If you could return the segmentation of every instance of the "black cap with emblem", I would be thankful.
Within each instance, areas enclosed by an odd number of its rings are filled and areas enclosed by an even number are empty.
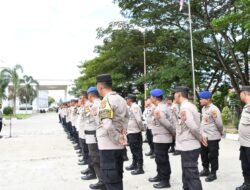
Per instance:
[[[136,100],[136,95],[132,94],[128,94],[126,99],[129,99],[133,101],[134,103]]]
[[[175,90],[175,92],[180,92],[184,94],[185,94],[186,98],[187,96],[188,98],[189,88],[185,86],[177,86]]]
[[[101,74],[103,75],[98,75],[96,78],[96,82],[99,83],[105,83],[111,85],[112,85],[112,79],[111,75],[107,74]]]
[[[241,92],[246,91],[246,92],[250,92],[250,86],[242,86],[240,89]]]

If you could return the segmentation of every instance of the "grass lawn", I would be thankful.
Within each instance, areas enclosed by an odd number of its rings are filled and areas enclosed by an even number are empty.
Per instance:
[[[33,114],[16,114],[16,117],[12,116],[12,118],[23,119],[25,119],[31,116]],[[8,119],[10,119],[10,116],[7,115],[3,115],[3,118]]]

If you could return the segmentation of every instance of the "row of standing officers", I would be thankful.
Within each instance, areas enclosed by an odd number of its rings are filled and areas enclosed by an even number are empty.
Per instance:
[[[211,182],[217,179],[216,173],[219,168],[219,143],[223,134],[223,127],[220,110],[211,102],[211,93],[207,91],[200,92],[199,95],[202,108],[202,116],[198,111],[195,105],[188,100],[188,88],[184,87],[176,87],[173,104],[163,102],[163,90],[159,89],[155,89],[150,92],[151,97],[145,101],[145,110],[142,114],[141,108],[136,103],[136,96],[132,94],[127,95],[126,100],[112,90],[112,79],[110,75],[104,74],[96,77],[97,87],[90,87],[87,91],[83,91],[79,101],[73,101],[62,105],[59,110],[59,115],[69,139],[76,144],[75,149],[80,149],[79,153],[84,157],[80,162],[81,165],[88,164],[87,170],[81,172],[85,175],[81,179],[86,180],[98,178],[98,183],[89,185],[91,189],[123,190],[123,162],[127,159],[125,146],[129,145],[132,155],[132,162],[130,166],[126,167],[126,170],[131,170],[132,175],[144,174],[142,143],[143,145],[142,131],[147,130],[147,137],[150,148],[150,152],[145,155],[155,158],[157,173],[155,177],[149,179],[150,182],[155,182],[153,187],[158,189],[163,188],[170,188],[171,165],[169,159],[169,152],[174,152],[176,155],[181,154],[183,190],[201,190],[202,188],[200,177],[206,176],[206,182]],[[239,128],[240,132],[241,154],[241,158],[243,174],[245,180],[242,186],[236,188],[236,190],[250,190],[250,149],[250,87],[242,87],[241,98],[247,105],[244,107]],[[198,159],[200,154],[201,157],[203,169],[200,173],[198,170]],[[103,97],[101,101],[99,95]],[[172,100],[169,96],[167,100]]]

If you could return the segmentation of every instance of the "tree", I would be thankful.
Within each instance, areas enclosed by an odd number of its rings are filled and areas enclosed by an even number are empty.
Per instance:
[[[55,101],[55,99],[54,98],[49,96],[48,99],[48,105],[51,106]]]
[[[36,87],[40,85],[39,84],[37,80],[36,80],[31,76],[24,75],[23,79],[20,79],[20,87],[18,91],[18,96],[21,102],[26,104],[26,111],[27,109],[27,104],[33,105],[32,104],[33,100],[37,97],[37,92]]]
[[[7,76],[6,78],[6,75],[2,72],[0,72],[0,104],[2,101],[3,100],[7,98],[7,95],[5,93],[7,86],[8,88],[9,80]]]
[[[16,100],[18,96],[18,92],[21,86],[21,82],[19,74],[19,72],[23,72],[23,70],[22,66],[17,64],[11,69],[5,69],[2,71],[4,74],[8,79],[11,83],[9,95],[9,99],[13,100],[13,111],[14,117],[16,114]]]

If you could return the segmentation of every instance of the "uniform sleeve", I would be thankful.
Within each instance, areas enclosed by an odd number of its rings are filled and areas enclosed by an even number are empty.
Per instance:
[[[142,120],[142,116],[141,111],[139,107],[135,107],[132,111],[134,115],[136,122],[140,130],[143,131],[144,129]]]
[[[172,125],[170,120],[169,119],[170,119],[170,115],[168,115],[169,117],[167,118],[167,115],[165,115],[170,113],[166,113],[161,110],[157,110],[159,111],[156,111],[156,116],[161,125],[167,129],[172,135],[175,135],[175,131]]]
[[[94,105],[93,108],[92,112],[95,122],[96,126],[99,126],[100,122],[99,115],[99,105]]]
[[[181,119],[185,122],[186,126],[190,129],[192,134],[196,139],[200,141],[201,137],[200,128],[196,123],[194,119],[193,114],[187,109],[184,110],[180,112],[181,116]]]
[[[214,120],[216,126],[221,134],[223,134],[223,124],[220,110],[218,109],[213,109],[212,112],[212,117]]]

